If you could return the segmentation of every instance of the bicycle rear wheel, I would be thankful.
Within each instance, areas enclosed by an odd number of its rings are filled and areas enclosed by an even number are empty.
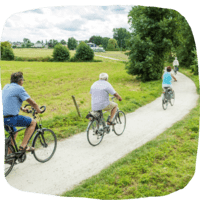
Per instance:
[[[168,100],[166,99],[164,94],[163,93],[162,100],[162,106],[164,110],[166,110],[168,106]]]
[[[52,157],[54,154],[56,150],[57,144],[57,139],[55,134],[52,130],[48,129],[42,129],[42,133],[37,134],[33,141],[33,145],[31,146],[35,147],[36,150],[33,153],[34,156],[36,160],[43,163],[49,161]]]
[[[15,151],[14,147],[10,144],[11,145],[5,145],[5,150],[4,165],[4,173],[5,177],[11,172],[15,163]],[[10,149],[10,153],[8,155],[8,149]]]
[[[175,92],[173,90],[170,102],[171,106],[173,106],[175,101]]]
[[[99,131],[100,127],[103,131],[103,127],[101,124],[100,126],[97,120],[94,120],[90,122],[87,129],[87,137],[88,141],[92,146],[96,146],[101,143],[102,139],[103,139],[104,133]]]
[[[122,135],[125,129],[126,125],[126,117],[123,111],[118,111],[113,121],[115,123],[116,123],[113,128],[116,135],[118,136]]]

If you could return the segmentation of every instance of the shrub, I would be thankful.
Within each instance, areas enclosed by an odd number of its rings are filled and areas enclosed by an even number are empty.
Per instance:
[[[78,60],[86,61],[93,60],[94,54],[93,50],[86,44],[83,42],[81,42],[77,48],[75,55],[75,58]]]
[[[53,59],[56,61],[65,61],[70,59],[70,53],[68,49],[66,48],[68,47],[66,47],[61,44],[56,44],[58,45],[55,45],[53,52]]]
[[[8,47],[4,47],[3,50],[2,54],[1,57],[2,55],[1,59],[4,60],[14,60],[14,54],[12,48]]]
[[[194,74],[194,75],[198,75],[198,62],[196,48],[195,50],[191,52],[195,55],[193,61],[192,60],[192,65],[190,67],[192,71]]]

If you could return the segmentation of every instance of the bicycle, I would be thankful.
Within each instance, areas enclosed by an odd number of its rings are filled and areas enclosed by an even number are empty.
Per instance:
[[[95,116],[89,115],[90,122],[89,123],[86,132],[87,130],[87,139],[90,145],[95,146],[96,146],[101,143],[105,133],[108,134],[110,133],[110,129],[111,130],[109,125],[106,125],[106,123],[103,116],[103,113],[108,112],[106,111],[102,112],[102,110],[96,112],[97,116]],[[126,125],[126,117],[123,111],[120,111],[118,108],[112,122],[116,124],[114,125],[112,125],[112,131],[118,136],[122,135],[125,129]],[[113,100],[115,97],[110,98]],[[108,116],[108,120],[109,118],[111,116]]]
[[[173,91],[172,90],[170,87],[164,87],[164,91],[162,95],[162,106],[164,110],[166,110],[168,106],[168,102],[170,102],[171,106],[173,106],[175,101],[175,92]]]
[[[178,66],[175,66],[174,69],[174,74],[176,75],[178,70]]]
[[[41,120],[41,116],[39,120],[39,124],[37,123],[35,129],[28,142],[29,143],[33,135],[35,134],[35,135],[32,142],[32,147],[35,147],[35,150],[30,153],[34,155],[34,156],[36,160],[43,163],[49,161],[53,156],[56,150],[57,144],[57,139],[55,133],[51,130],[46,128],[42,128]],[[8,133],[9,133],[9,137],[5,139],[5,148],[4,169],[4,175],[7,176],[12,170],[15,164],[22,163],[26,160],[26,152],[22,153],[20,153],[16,143],[14,139],[14,135],[18,132],[22,131],[23,130],[27,128],[25,127],[24,127],[16,131],[13,131],[12,127],[8,126],[7,126],[9,130]],[[34,108],[30,108],[33,110],[28,110],[27,113],[32,113],[33,118],[35,119],[36,117],[36,111]],[[44,113],[46,109],[46,105],[39,108],[44,110],[41,112]],[[14,147],[11,143],[11,137],[14,144]],[[8,149],[10,149],[11,153],[9,155],[8,153]],[[30,106],[28,103],[25,107]]]

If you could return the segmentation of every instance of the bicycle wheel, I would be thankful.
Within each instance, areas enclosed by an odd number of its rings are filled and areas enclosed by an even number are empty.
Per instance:
[[[35,147],[35,152],[34,150],[33,154],[36,160],[43,163],[46,162],[51,159],[54,154],[56,150],[57,144],[57,139],[55,134],[52,130],[48,129],[42,129],[42,133],[37,134],[35,138],[34,137],[33,145],[31,146]]]
[[[125,129],[126,125],[126,117],[124,113],[125,112],[119,111],[118,111],[113,121],[115,123],[116,123],[113,128],[116,135],[118,136],[122,135]]]
[[[5,145],[5,150],[4,165],[4,173],[5,177],[11,172],[15,163],[15,150],[13,146],[11,145]],[[9,155],[8,153],[8,149],[10,149],[11,153]]]
[[[92,146],[96,146],[101,143],[102,140],[104,135],[103,131],[100,131],[102,132],[98,131],[101,129],[103,130],[103,125],[101,124],[100,126],[97,120],[94,120],[90,122],[87,129],[87,137],[88,141]]]
[[[175,101],[175,95],[174,91],[173,91],[170,102],[171,106],[173,106]]]
[[[168,100],[166,99],[164,94],[163,93],[162,100],[162,106],[164,110],[166,110],[168,105]]]

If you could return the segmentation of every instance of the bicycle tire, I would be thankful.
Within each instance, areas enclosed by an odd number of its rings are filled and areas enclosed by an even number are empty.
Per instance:
[[[168,99],[167,101],[164,94],[163,93],[162,102],[162,106],[164,110],[166,110],[168,106]]]
[[[171,106],[173,106],[175,101],[175,92],[173,91],[172,95],[173,95],[170,101]]]
[[[6,163],[5,164],[8,151],[8,149],[9,147],[11,151],[14,155],[15,151],[14,147],[10,144],[11,145],[5,145],[5,150],[4,165],[4,173],[5,177],[11,172],[14,166],[16,160],[15,157],[9,159],[9,162],[11,163]]]
[[[48,129],[42,129],[42,133],[38,133],[34,139],[33,142],[32,146],[35,147],[35,152],[34,150],[33,154],[36,160],[43,163],[49,161],[53,156],[56,150],[57,146],[57,139],[55,134],[52,130]]]
[[[91,122],[90,120],[87,130],[87,139],[90,145],[95,146],[96,146],[101,143],[102,140],[104,136],[104,133],[102,133],[100,134],[98,130],[100,127],[98,129],[97,125],[99,124],[97,120],[92,120]]]
[[[113,128],[115,134],[118,136],[122,135],[126,127],[126,117],[124,112],[122,111],[118,111],[115,116],[114,120],[113,121],[115,124]]]

